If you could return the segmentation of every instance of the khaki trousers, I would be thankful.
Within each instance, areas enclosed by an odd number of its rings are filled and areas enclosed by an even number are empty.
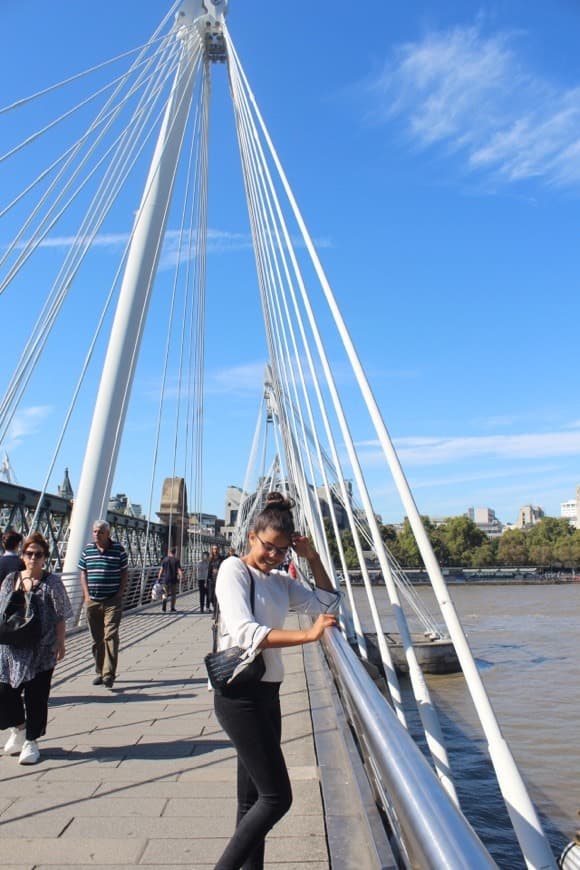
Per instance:
[[[86,605],[86,615],[93,642],[92,649],[96,673],[104,678],[115,679],[117,667],[119,644],[119,629],[122,613],[122,596],[117,596],[103,601],[89,600]]]

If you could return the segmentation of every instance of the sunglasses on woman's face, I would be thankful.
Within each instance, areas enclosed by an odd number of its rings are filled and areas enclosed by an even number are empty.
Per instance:
[[[39,558],[37,559],[43,558],[45,554],[41,551],[32,551],[28,550],[23,553],[24,557],[30,558],[32,559]]]

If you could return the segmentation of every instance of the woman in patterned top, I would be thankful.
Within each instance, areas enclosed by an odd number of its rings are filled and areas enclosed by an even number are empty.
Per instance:
[[[40,756],[37,739],[45,734],[48,714],[48,700],[54,666],[65,656],[65,621],[72,616],[72,610],[66,590],[60,578],[43,569],[49,553],[48,543],[39,532],[33,532],[24,540],[23,548],[24,570],[8,574],[0,588],[0,609],[15,589],[32,590],[39,605],[42,633],[39,643],[34,648],[20,649],[0,643],[0,730],[10,728],[10,734],[4,748],[6,754],[19,755],[19,764],[36,764]]]

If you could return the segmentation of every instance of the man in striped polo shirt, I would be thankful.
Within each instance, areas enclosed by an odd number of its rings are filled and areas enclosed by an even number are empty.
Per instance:
[[[93,681],[93,685],[104,684],[106,688],[112,689],[116,677],[119,643],[119,629],[122,612],[122,601],[128,578],[128,560],[124,548],[117,542],[111,541],[109,524],[101,519],[93,523],[93,542],[84,548],[78,563],[85,602],[87,621],[93,641],[92,651],[95,660],[96,676]]]

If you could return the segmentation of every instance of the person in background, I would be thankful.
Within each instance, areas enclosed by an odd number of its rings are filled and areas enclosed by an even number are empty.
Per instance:
[[[4,551],[0,559],[0,584],[9,573],[22,570],[26,567],[17,552],[22,541],[22,535],[12,528],[8,528],[2,536],[2,543]]]
[[[210,601],[208,593],[208,582],[209,558],[209,552],[205,550],[202,554],[202,559],[196,564],[196,570],[199,593],[200,612],[204,614],[206,607],[208,612],[210,611]]]
[[[48,543],[40,533],[34,532],[25,539],[23,549],[24,569],[11,573],[4,579],[0,588],[0,608],[15,589],[23,589],[27,592],[32,591],[38,604],[43,634],[37,646],[21,649],[5,644],[0,644],[0,730],[11,729],[3,752],[8,755],[19,755],[19,763],[25,765],[36,764],[41,757],[37,742],[46,732],[48,716],[48,704],[52,676],[56,663],[65,657],[65,622],[73,613],[66,590],[60,577],[45,570],[45,562],[49,555]]]
[[[182,581],[183,577],[183,573],[180,561],[176,555],[176,548],[172,547],[169,551],[169,555],[163,558],[159,572],[158,578],[165,586],[166,593],[162,600],[162,611],[166,612],[167,598],[170,600],[170,612],[176,612],[176,599],[178,583]]]
[[[207,596],[211,605],[211,610],[215,609],[215,586],[219,569],[225,557],[220,554],[218,545],[215,544],[211,546],[210,556],[208,564],[207,587]]]
[[[215,870],[233,870],[237,868],[262,870],[264,862],[265,836],[290,807],[293,795],[281,746],[281,711],[279,694],[284,672],[281,649],[318,641],[326,628],[336,625],[336,618],[329,611],[338,609],[341,595],[334,590],[318,554],[312,547],[308,539],[295,531],[291,509],[294,503],[278,492],[268,494],[265,509],[257,516],[249,536],[249,550],[242,559],[228,558],[220,567],[216,590],[219,612],[218,650],[237,645],[253,654],[262,653],[266,670],[260,681],[231,686],[219,693],[214,692],[214,706],[217,719],[235,747],[238,756],[237,785],[238,804],[236,829],[225,850],[215,866]],[[316,588],[311,590],[278,568],[290,547],[310,564]],[[318,617],[308,629],[283,629],[289,608]],[[253,575],[255,591],[253,612],[251,608],[249,571]]]
[[[111,540],[109,524],[103,520],[96,520],[93,525],[93,542],[84,548],[78,563],[86,609],[86,615],[93,642],[92,649],[95,662],[96,676],[93,681],[93,685],[103,685],[112,690],[116,678],[119,644],[119,630],[122,613],[122,602],[128,578],[128,561],[126,553],[122,545]]]

